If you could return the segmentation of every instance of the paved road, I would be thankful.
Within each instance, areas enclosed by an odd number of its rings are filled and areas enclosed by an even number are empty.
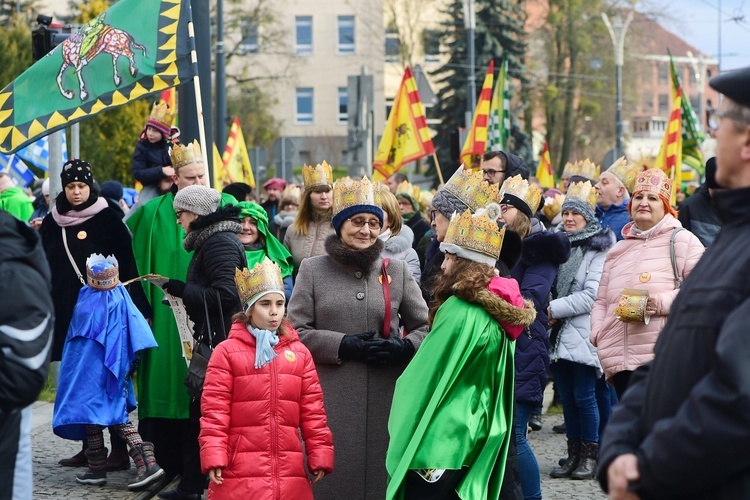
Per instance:
[[[34,498],[66,499],[95,499],[132,500],[152,497],[148,492],[137,494],[127,492],[127,483],[135,476],[135,468],[131,467],[130,471],[109,472],[107,486],[99,487],[78,485],[75,481],[75,475],[80,469],[67,468],[58,466],[57,462],[60,458],[72,456],[80,449],[79,443],[65,440],[53,435],[51,428],[53,404],[38,401],[33,408],[34,413],[32,435],[35,486],[34,491]],[[565,479],[553,479],[549,477],[550,470],[555,467],[558,459],[564,455],[566,446],[563,436],[552,433],[552,426],[562,422],[562,415],[545,415],[543,421],[543,430],[529,434],[529,440],[539,462],[544,499],[577,500],[606,499],[595,481],[573,481]]]

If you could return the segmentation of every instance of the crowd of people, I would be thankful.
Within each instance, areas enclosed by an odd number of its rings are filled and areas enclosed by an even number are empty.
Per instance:
[[[542,191],[522,159],[509,152],[486,152],[475,169],[460,167],[434,194],[423,191],[398,172],[379,185],[366,177],[334,179],[327,162],[303,167],[301,187],[273,177],[264,184],[265,200],[259,204],[251,187],[234,183],[221,192],[205,186],[206,169],[198,143],[177,144],[168,107],[156,104],[133,154],[133,173],[144,187],[135,207],[122,206],[122,186],[95,182],[95,167],[80,159],[69,160],[61,170],[62,191],[50,205],[48,183],[41,193],[47,213],[0,173],[0,292],[19,306],[0,313],[0,441],[21,450],[28,427],[28,407],[47,376],[46,358],[59,363],[53,430],[59,437],[83,442],[80,452],[59,465],[83,468],[74,480],[87,486],[106,484],[108,471],[137,467],[130,491],[180,476],[175,488],[158,493],[165,500],[238,497],[387,499],[542,499],[540,469],[526,436],[540,425],[545,388],[552,381],[563,411],[567,454],[549,474],[555,479],[597,480],[612,498],[743,498],[750,493],[750,470],[743,456],[750,402],[744,333],[748,301],[747,202],[750,185],[750,68],[719,75],[709,84],[724,95],[717,132],[717,156],[706,163],[706,182],[675,211],[672,180],[660,169],[645,169],[620,158],[603,172],[590,160],[567,164],[560,189]],[[11,491],[30,491],[30,456],[0,453],[0,463],[12,472]],[[189,338],[178,324],[180,303],[190,321]],[[107,449],[103,429],[108,428],[112,445]],[[130,421],[137,406],[138,427]]]

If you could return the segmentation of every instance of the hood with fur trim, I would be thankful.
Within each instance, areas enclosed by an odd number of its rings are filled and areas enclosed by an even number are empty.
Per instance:
[[[480,291],[477,296],[475,303],[479,305],[489,313],[506,331],[506,333],[511,340],[515,340],[525,328],[531,325],[536,317],[536,311],[532,301],[527,299],[523,299],[523,307],[518,307],[510,303],[489,290],[485,289]],[[512,328],[514,326],[521,328]]]
[[[549,262],[557,266],[565,262],[569,259],[571,251],[571,245],[569,240],[565,234],[561,233],[553,233],[549,231],[541,231],[532,234],[523,240],[523,252],[521,258],[521,264],[528,266],[544,262]]]
[[[592,236],[589,245],[589,249],[596,251],[606,251],[610,249],[616,242],[616,237],[613,231],[609,228],[604,228]]]

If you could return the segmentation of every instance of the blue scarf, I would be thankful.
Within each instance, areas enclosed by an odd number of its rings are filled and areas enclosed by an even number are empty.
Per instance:
[[[254,367],[257,369],[261,368],[272,361],[277,355],[274,350],[273,347],[277,345],[279,341],[277,333],[266,330],[260,330],[255,328],[250,325],[246,325],[248,332],[256,338],[256,355]]]

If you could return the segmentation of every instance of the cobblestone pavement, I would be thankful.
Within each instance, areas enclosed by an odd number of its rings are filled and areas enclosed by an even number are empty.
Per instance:
[[[151,498],[150,492],[132,493],[127,490],[127,483],[136,475],[134,466],[129,471],[109,472],[106,486],[101,487],[80,485],[75,482],[75,475],[83,469],[60,467],[57,463],[59,459],[72,456],[80,450],[80,443],[61,439],[53,434],[51,425],[53,407],[52,403],[36,402],[33,408],[33,419],[32,438],[34,473],[34,498],[43,499],[94,499],[131,500]],[[562,415],[544,415],[543,420],[543,430],[530,433],[529,441],[539,463],[544,499],[577,500],[606,500],[606,496],[600,489],[596,481],[574,481],[566,479],[551,479],[549,473],[566,450],[564,436],[552,433],[552,427],[562,422]],[[105,439],[108,443],[108,431],[105,431]]]

